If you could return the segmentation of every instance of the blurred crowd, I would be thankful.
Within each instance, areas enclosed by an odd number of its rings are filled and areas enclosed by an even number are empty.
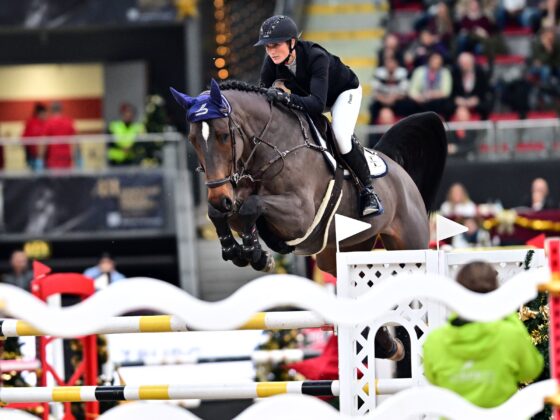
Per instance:
[[[487,247],[500,245],[500,240],[498,236],[491,237],[490,233],[482,227],[485,218],[494,217],[504,209],[500,202],[490,203],[476,203],[471,199],[467,190],[462,183],[454,183],[447,192],[446,199],[440,207],[439,212],[442,216],[452,219],[466,226],[469,230],[461,235],[453,237],[451,244],[456,248],[465,248],[475,246]],[[534,178],[531,184],[531,189],[525,195],[521,194],[522,200],[514,209],[520,212],[536,212],[560,209],[560,201],[550,192],[548,182],[543,178]]]
[[[5,272],[0,274],[0,283],[9,284],[23,289],[31,293],[31,283],[34,277],[33,271],[28,257],[23,249],[17,249],[11,252],[9,263],[9,269]],[[89,267],[84,270],[83,275],[87,277],[93,281],[97,291],[105,288],[111,284],[118,281],[125,280],[126,276],[117,270],[115,261],[111,254],[104,252],[94,266]]]
[[[529,111],[557,111],[560,97],[560,42],[557,35],[556,16],[560,3],[555,0],[422,0],[422,10],[414,21],[414,33],[387,32],[378,55],[378,66],[371,81],[373,93],[370,108],[370,124],[391,124],[403,117],[419,111],[435,111],[448,121],[464,121],[487,120],[496,107],[518,113],[519,118],[525,118]],[[531,38],[531,53],[525,57],[516,56],[516,51],[509,51],[505,39],[509,32]],[[516,73],[507,77],[493,77],[499,62],[515,64]],[[391,17],[402,7],[419,6],[415,0],[393,0]],[[522,62],[515,62],[512,57],[520,58]]]
[[[158,166],[161,162],[161,153],[162,142],[149,139],[146,134],[174,131],[174,128],[170,126],[162,98],[158,96],[149,97],[144,118],[140,120],[136,107],[127,102],[120,103],[119,112],[119,118],[106,123],[105,134],[109,135],[106,143],[99,141],[98,146],[102,150],[100,158],[108,165],[113,166],[141,165],[146,166]],[[62,103],[58,102],[53,102],[49,104],[37,102],[34,107],[33,112],[25,122],[21,140],[25,150],[25,161],[28,168],[34,171],[41,171],[45,169],[66,169],[82,167],[82,159],[84,151],[80,149],[79,138],[72,138],[78,134],[74,119],[66,113]],[[4,163],[0,162],[0,170]]]

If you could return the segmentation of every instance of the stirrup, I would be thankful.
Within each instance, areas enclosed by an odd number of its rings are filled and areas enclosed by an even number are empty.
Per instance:
[[[373,215],[374,216],[378,216],[384,213],[384,209],[379,198],[375,192],[372,187],[365,187],[360,193],[360,205],[362,217]]]

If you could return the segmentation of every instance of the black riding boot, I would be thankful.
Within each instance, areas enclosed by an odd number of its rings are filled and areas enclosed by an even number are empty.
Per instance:
[[[383,214],[384,209],[379,198],[375,192],[373,186],[370,176],[369,166],[368,165],[362,149],[353,141],[352,144],[352,150],[348,153],[341,156],[355,174],[359,180],[361,185],[360,196],[360,207],[362,216],[374,215],[375,216]]]

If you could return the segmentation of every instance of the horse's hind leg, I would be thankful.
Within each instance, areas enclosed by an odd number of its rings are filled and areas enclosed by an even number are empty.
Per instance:
[[[272,272],[274,268],[274,259],[270,253],[263,250],[259,241],[256,223],[257,219],[263,214],[263,204],[260,197],[256,195],[250,195],[243,203],[239,209],[237,216],[240,223],[242,243],[241,250],[244,257],[251,265],[255,270],[259,271]]]
[[[227,219],[228,215],[216,209],[212,205],[208,204],[208,215],[215,227],[222,247],[222,258],[226,261],[231,260],[236,265],[240,267],[248,266],[248,262],[242,254],[241,248],[233,236]]]

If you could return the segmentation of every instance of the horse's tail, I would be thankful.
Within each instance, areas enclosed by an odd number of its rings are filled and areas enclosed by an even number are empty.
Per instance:
[[[414,181],[420,192],[428,212],[432,211],[436,194],[442,177],[447,155],[447,139],[444,126],[438,115],[433,112],[426,112],[410,116],[400,121],[388,130],[376,145],[375,149],[385,154],[402,166]]]

